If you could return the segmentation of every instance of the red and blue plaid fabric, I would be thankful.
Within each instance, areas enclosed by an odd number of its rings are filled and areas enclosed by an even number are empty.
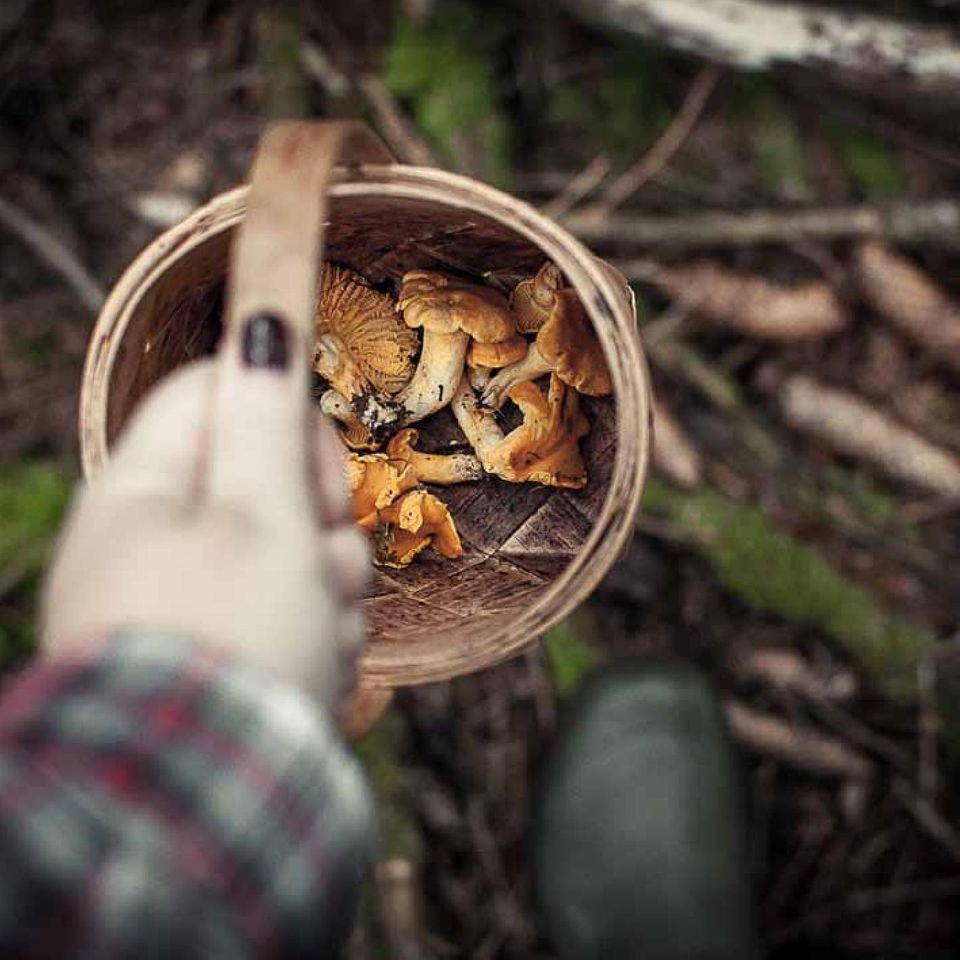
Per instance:
[[[117,634],[83,660],[34,663],[8,682],[0,697],[0,957],[285,958],[334,956],[348,933],[372,846],[373,818],[368,790],[359,770],[327,722],[303,696],[205,648],[174,637]]]

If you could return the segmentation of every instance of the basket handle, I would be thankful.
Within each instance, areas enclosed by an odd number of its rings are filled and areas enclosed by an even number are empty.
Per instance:
[[[365,125],[354,121],[301,122],[287,121],[270,126],[262,138],[252,166],[246,216],[238,231],[232,254],[225,336],[236,346],[238,322],[256,310],[284,315],[303,337],[313,340],[313,311],[316,274],[323,250],[323,231],[328,209],[328,186],[334,165],[387,164],[397,162],[388,149]]]

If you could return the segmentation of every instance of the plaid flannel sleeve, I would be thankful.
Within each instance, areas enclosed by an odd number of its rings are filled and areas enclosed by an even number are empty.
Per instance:
[[[82,660],[33,664],[10,681],[0,697],[0,955],[26,957],[190,957],[219,958],[332,956],[349,931],[372,844],[372,809],[365,780],[326,720],[300,695],[208,650],[178,638],[120,634]]]

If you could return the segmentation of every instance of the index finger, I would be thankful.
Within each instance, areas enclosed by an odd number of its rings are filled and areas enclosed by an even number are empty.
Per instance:
[[[327,212],[327,188],[331,170],[344,139],[358,134],[354,125],[286,122],[272,126],[263,137],[252,167],[246,216],[235,237],[231,260],[225,328],[214,382],[207,449],[206,492],[213,499],[230,502],[248,510],[274,512],[310,510],[311,433],[309,379],[314,331],[314,306],[317,269],[322,255],[322,228]],[[372,148],[370,159],[384,159]]]

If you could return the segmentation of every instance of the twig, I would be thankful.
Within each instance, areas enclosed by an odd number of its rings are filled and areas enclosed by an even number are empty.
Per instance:
[[[598,203],[583,213],[601,218],[607,216],[665,168],[687,139],[701,115],[721,73],[715,65],[707,64],[701,68],[688,90],[680,109],[655,143],[639,161],[617,178],[607,187]]]
[[[930,443],[911,430],[892,420],[853,394],[830,388],[806,376],[797,375],[788,378],[780,390],[779,401],[784,417],[790,425],[819,439],[840,452],[870,462],[889,475],[947,497],[960,497],[960,460],[950,452]]]
[[[773,4],[759,0],[565,0],[566,6],[592,20],[600,20],[717,61],[748,69],[766,68],[779,63],[796,64],[819,70],[828,69],[842,76],[853,72],[866,79],[893,79],[901,86],[939,90],[955,96],[960,75],[960,48],[945,31],[849,11],[785,2]]]
[[[379,77],[371,74],[359,77],[358,86],[365,96],[373,110],[376,126],[390,147],[402,162],[420,166],[435,166],[440,165],[434,153],[418,134],[399,106],[391,93]]]
[[[800,209],[763,209],[738,212],[714,211],[666,216],[614,215],[602,221],[575,212],[564,218],[564,224],[580,238],[593,243],[618,243],[639,245],[649,249],[678,248],[739,247],[770,243],[791,244],[812,240],[833,240],[882,237],[905,241],[927,240],[955,247],[960,237],[960,201],[946,198],[926,201],[900,201],[882,205],[865,204],[839,207],[815,207]],[[643,276],[643,260],[634,265],[630,260],[616,264],[627,277]]]
[[[892,784],[892,794],[897,800],[912,816],[925,833],[941,845],[946,852],[955,860],[960,861],[960,835],[933,806],[930,802],[917,794],[907,782],[901,778],[895,778]]]
[[[683,488],[691,488],[699,485],[702,479],[703,468],[701,454],[682,427],[662,401],[658,401],[655,408],[653,461],[658,471]]]
[[[735,700],[727,700],[724,705],[727,719],[734,737],[751,750],[812,774],[847,779],[865,779],[873,772],[873,764],[864,754],[808,725],[788,722],[778,717],[757,711]]]
[[[27,245],[40,259],[59,274],[77,295],[86,308],[97,313],[105,300],[105,292],[98,282],[72,251],[45,228],[7,200],[0,197],[0,223]]]
[[[606,154],[600,152],[583,169],[566,182],[558,194],[541,208],[546,216],[556,219],[565,214],[596,189],[611,169],[611,161]]]

